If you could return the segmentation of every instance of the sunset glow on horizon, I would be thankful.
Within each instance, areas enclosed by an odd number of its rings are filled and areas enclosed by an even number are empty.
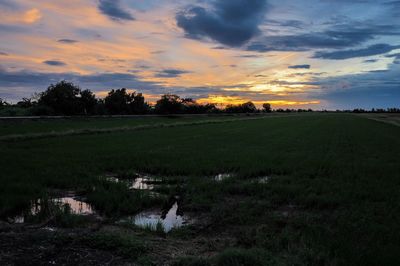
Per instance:
[[[139,0],[82,0],[56,1],[0,0],[0,98],[14,102],[46,89],[48,85],[64,79],[75,83],[81,87],[93,90],[100,97],[104,97],[110,89],[125,88],[143,93],[149,102],[153,102],[163,94],[170,93],[195,99],[201,103],[213,103],[223,105],[252,101],[259,106],[268,101],[275,108],[311,108],[316,109],[397,107],[400,100],[400,28],[399,12],[400,6],[399,1],[346,1],[234,0],[230,1],[218,0],[193,1]]]

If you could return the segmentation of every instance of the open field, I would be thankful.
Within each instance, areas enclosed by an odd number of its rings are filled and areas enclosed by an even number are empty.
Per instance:
[[[367,114],[363,114],[362,116],[373,120],[391,124],[393,125],[400,126],[400,114],[396,113],[390,114],[392,113],[386,113],[378,114],[374,113],[371,113]]]
[[[62,264],[124,264],[135,263],[139,265],[400,265],[400,127],[350,114],[323,114],[315,113],[239,119],[235,121],[226,117],[170,119],[162,118],[38,121],[18,122],[0,121],[0,137],[0,216],[4,219],[11,217],[30,204],[31,199],[45,198],[55,191],[76,191],[85,195],[86,200],[102,215],[101,220],[61,213],[52,222],[43,217],[22,225],[0,223],[0,264],[47,263],[51,261]],[[163,209],[174,195],[179,195],[180,211],[192,217],[193,223],[167,233],[145,229],[126,223],[116,223],[120,218],[149,209]],[[165,197],[150,197],[145,191],[131,190],[120,183],[115,183],[101,177],[111,173],[120,177],[132,175],[136,172],[151,174],[162,178],[164,184],[157,188]],[[103,128],[114,129],[102,135],[98,133],[45,135],[51,132],[64,132]],[[136,131],[132,127],[167,123],[182,123],[175,126],[144,127]],[[213,177],[219,174],[229,174],[225,180],[216,181]],[[43,230],[48,221],[57,229],[53,231]],[[19,135],[46,134],[24,138]],[[128,127],[132,130],[117,130]],[[32,245],[44,247],[35,249]]]
[[[0,136],[11,135],[24,135],[54,132],[61,132],[77,130],[88,130],[109,129],[147,125],[161,124],[186,123],[203,121],[208,120],[223,120],[235,118],[240,118],[240,115],[233,116],[225,115],[226,116],[189,115],[185,116],[175,115],[173,116],[151,116],[109,117],[87,118],[83,117],[79,118],[67,118],[67,117],[40,119],[42,118],[29,118],[29,117],[22,119],[18,117],[11,117],[7,119],[0,117]]]

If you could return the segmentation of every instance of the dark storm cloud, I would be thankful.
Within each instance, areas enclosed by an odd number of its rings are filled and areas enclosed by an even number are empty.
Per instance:
[[[259,27],[263,19],[268,6],[266,0],[217,0],[212,3],[212,11],[199,6],[192,6],[183,11],[178,12],[176,16],[177,25],[184,30],[186,37],[196,39],[209,38],[228,46],[241,46],[255,36],[260,32]]]
[[[279,51],[308,51],[314,49],[342,49],[357,46],[374,39],[379,36],[400,36],[400,30],[398,26],[394,25],[377,25],[355,22],[336,25],[324,31],[307,33],[294,35],[281,35],[265,36],[249,44],[246,49],[250,51],[262,52]]]
[[[184,74],[191,73],[190,71],[186,71],[177,69],[166,69],[159,72],[155,75],[156,77],[169,78],[175,78],[180,76]]]
[[[343,50],[336,51],[330,52],[318,52],[314,54],[314,58],[330,59],[335,60],[341,60],[360,57],[365,57],[383,54],[390,52],[395,49],[396,49],[400,48],[400,45],[394,46],[386,44],[375,44],[377,45],[372,45],[366,48],[359,49]]]
[[[66,64],[67,63],[57,60],[45,60],[47,61],[43,61],[43,63],[51,66],[65,66]]]
[[[252,51],[262,52],[277,51],[307,51],[311,49],[320,48],[341,48],[350,47],[355,45],[360,44],[370,39],[372,39],[372,35],[368,34],[362,35],[351,35],[333,36],[326,32],[324,33],[313,33],[298,35],[276,36],[270,36],[266,37],[263,41],[254,42],[247,46],[247,50]]]
[[[104,14],[110,17],[111,19],[116,20],[130,20],[130,21],[134,20],[134,17],[127,11],[122,8],[120,4],[120,0],[99,0],[98,9]]]
[[[287,67],[290,69],[310,69],[311,67],[310,65],[306,64],[302,65],[294,65]]]
[[[57,41],[57,42],[62,43],[69,44],[73,44],[79,42],[79,41],[71,39],[60,39],[58,40]]]

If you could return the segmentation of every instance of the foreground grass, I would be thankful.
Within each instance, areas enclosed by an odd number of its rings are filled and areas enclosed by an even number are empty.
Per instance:
[[[203,234],[223,233],[235,237],[236,241],[233,246],[240,249],[228,251],[210,262],[222,265],[231,258],[238,260],[254,261],[261,265],[271,264],[322,265],[395,265],[399,263],[400,239],[400,156],[400,128],[348,114],[330,115],[317,114],[308,116],[282,117],[214,124],[208,124],[113,133],[102,135],[71,136],[0,143],[0,167],[2,171],[0,181],[0,213],[5,214],[42,193],[45,188],[89,188],[98,180],[98,176],[106,172],[120,172],[132,170],[182,177],[185,210],[199,213],[208,217],[209,225]],[[238,176],[217,184],[207,177],[214,174],[235,172]],[[269,184],[259,184],[254,181],[257,176],[273,176]],[[102,197],[94,197],[98,202],[109,197],[105,191]]]

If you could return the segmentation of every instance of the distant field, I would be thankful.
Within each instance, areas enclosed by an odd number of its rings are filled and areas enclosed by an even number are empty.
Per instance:
[[[226,117],[212,118],[222,120],[218,123],[192,124],[99,134],[76,135],[8,141],[0,141],[0,216],[4,217],[28,203],[30,199],[42,196],[47,189],[86,190],[98,182],[98,177],[107,173],[128,173],[134,171],[154,174],[179,181],[176,190],[169,188],[172,196],[178,190],[183,199],[182,209],[202,218],[207,226],[200,231],[196,226],[179,229],[162,242],[166,250],[172,246],[181,251],[176,255],[153,252],[146,254],[149,260],[158,262],[164,255],[169,263],[183,256],[209,259],[212,264],[222,256],[248,256],[255,260],[255,265],[397,265],[400,261],[400,127],[351,114],[301,114],[290,116],[278,116],[249,120],[223,122]],[[114,128],[155,123],[193,122],[211,118],[141,118],[137,119],[72,120],[48,121],[0,122],[0,135],[27,134],[93,128]],[[108,184],[103,189],[105,201],[92,201],[98,209],[110,210],[126,199],[131,192]],[[144,236],[140,229],[114,229],[133,236],[150,246],[159,240],[156,235],[149,233]],[[127,207],[112,215],[116,216],[147,207],[139,198],[137,207]],[[221,173],[231,173],[235,176],[218,184],[209,177]],[[266,184],[256,183],[257,178],[269,176],[271,180]],[[211,243],[206,248],[202,243]]]
[[[213,119],[216,120],[229,118],[229,116],[218,116],[214,117],[204,116],[182,116],[160,117],[142,117],[138,117],[102,118],[60,118],[38,119],[20,119],[17,117],[13,119],[0,119],[0,136],[16,134],[30,134],[35,133],[58,132],[71,130],[94,129],[118,128],[121,127],[129,127],[159,123],[168,123],[185,122],[207,120]]]
[[[400,126],[400,114],[396,113],[390,114],[391,113],[376,114],[372,113],[370,114],[362,114],[361,116],[374,120],[382,122],[387,123],[398,126]]]

